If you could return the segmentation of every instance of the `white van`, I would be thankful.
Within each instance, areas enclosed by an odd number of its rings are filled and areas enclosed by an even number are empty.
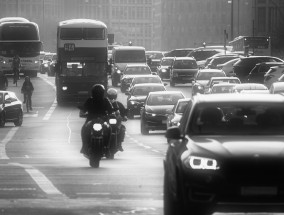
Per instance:
[[[119,46],[117,47],[113,47],[112,52],[112,58],[110,59],[111,67],[111,72],[112,86],[116,87],[120,82],[121,76],[121,74],[125,68],[127,64],[138,63],[143,63],[147,64],[146,59],[145,48],[140,46]]]

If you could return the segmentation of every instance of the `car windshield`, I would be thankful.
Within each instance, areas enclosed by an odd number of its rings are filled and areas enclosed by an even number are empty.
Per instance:
[[[222,77],[226,75],[225,74],[220,72],[201,72],[197,74],[196,80],[210,80],[211,77],[220,77],[218,76]]]
[[[189,128],[189,133],[193,135],[232,135],[236,134],[240,135],[284,135],[284,111],[283,106],[276,103],[275,104],[253,103],[239,103],[228,103],[217,103],[201,104],[196,107],[191,118]]]
[[[124,74],[130,75],[133,74],[133,75],[138,74],[151,74],[151,72],[150,68],[146,67],[128,67],[130,68],[126,68],[124,72]]]
[[[217,80],[212,80],[210,86],[211,87],[216,84],[229,83],[239,84],[241,82],[237,79],[215,79]]]
[[[174,63],[174,68],[177,69],[195,69],[197,68],[197,64],[195,60],[176,60]]]
[[[133,95],[136,96],[145,96],[149,94],[149,92],[161,91],[165,91],[165,88],[162,86],[147,86],[143,87],[138,87],[133,89]]]
[[[149,96],[147,103],[147,105],[153,106],[168,105],[175,105],[179,99],[180,99],[184,98],[182,94],[153,94]]]
[[[233,88],[234,88],[235,85],[233,84],[231,85],[217,86],[213,86],[212,89],[211,93],[231,93]]]

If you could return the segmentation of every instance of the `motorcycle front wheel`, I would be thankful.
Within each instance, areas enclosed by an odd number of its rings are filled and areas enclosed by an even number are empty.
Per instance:
[[[97,155],[93,154],[91,154],[89,158],[89,163],[91,167],[95,168],[99,168],[101,158]]]

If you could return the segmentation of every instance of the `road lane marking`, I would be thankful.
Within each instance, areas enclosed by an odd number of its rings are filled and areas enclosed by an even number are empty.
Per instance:
[[[29,165],[17,163],[11,163],[12,165],[21,167],[25,169],[25,170],[31,177],[41,189],[41,190],[47,194],[49,198],[55,197],[66,198],[66,196],[58,190],[46,176],[38,170],[33,167]]]
[[[56,97],[53,103],[48,111],[45,115],[43,119],[44,120],[49,120],[52,114],[56,108],[57,106],[57,102]]]
[[[13,127],[6,135],[2,141],[0,143],[0,159],[9,159],[9,158],[6,153],[6,146],[8,143],[13,137],[19,128],[20,127]]]
[[[36,113],[31,112],[27,113],[24,113],[23,117],[25,118],[30,117],[38,117],[38,111],[34,112]]]
[[[68,142],[70,145],[71,141],[71,136],[72,132],[70,126],[69,127],[70,122],[69,117],[70,117],[72,113],[70,113],[67,118],[67,127],[69,132],[68,137]]]

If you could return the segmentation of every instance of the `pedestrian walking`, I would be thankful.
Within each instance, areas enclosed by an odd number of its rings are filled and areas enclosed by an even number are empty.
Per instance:
[[[24,105],[26,102],[27,112],[32,109],[32,99],[31,99],[34,89],[34,88],[29,76],[27,76],[26,75],[25,80],[21,89],[21,93],[23,93],[24,97],[24,102],[23,100]]]

